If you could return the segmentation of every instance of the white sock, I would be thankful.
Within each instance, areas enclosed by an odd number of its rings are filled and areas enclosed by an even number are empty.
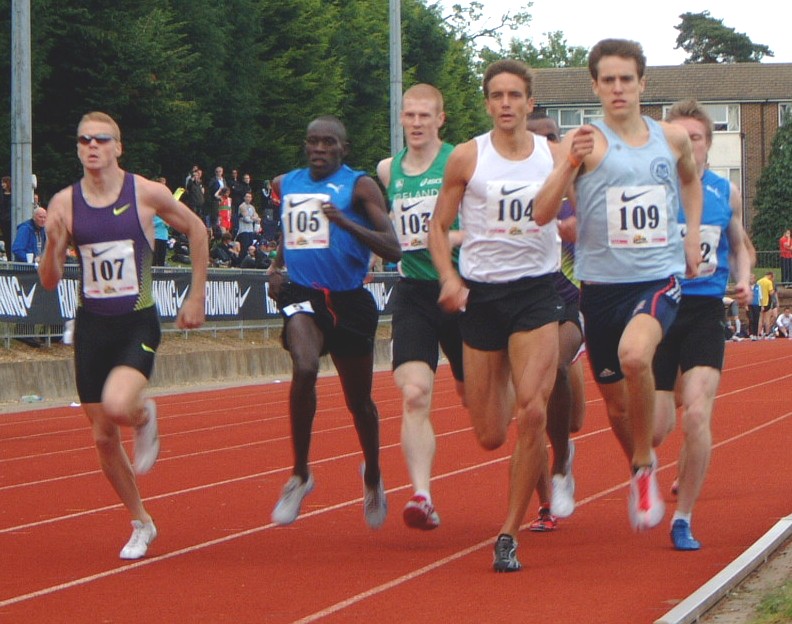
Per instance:
[[[680,519],[685,520],[690,526],[691,522],[692,513],[684,513],[677,511],[675,511],[671,520],[672,525],[675,520]]]
[[[735,334],[740,334],[741,326],[741,322],[739,318],[737,319],[735,319],[735,325],[736,329]]]
[[[432,502],[431,496],[429,492],[425,490],[419,489],[415,491],[415,496],[423,496],[430,505]]]

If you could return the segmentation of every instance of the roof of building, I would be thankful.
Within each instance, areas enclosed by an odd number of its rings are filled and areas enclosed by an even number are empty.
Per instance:
[[[645,74],[647,81],[646,89],[641,97],[642,104],[661,104],[674,102],[686,98],[694,98],[704,102],[743,102],[792,101],[792,63],[738,63],[734,64],[694,64],[647,67]],[[591,87],[591,79],[587,68],[547,68],[535,70],[534,91],[537,106],[600,104]]]

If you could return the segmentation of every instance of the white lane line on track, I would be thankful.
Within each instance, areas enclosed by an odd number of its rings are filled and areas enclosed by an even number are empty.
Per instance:
[[[49,595],[170,559],[253,535],[277,527],[270,523],[197,544],[174,551],[77,579],[13,597],[0,601],[0,609],[40,597]],[[357,603],[400,585],[491,545],[495,537],[467,547],[433,563],[337,603],[299,620],[295,624],[305,624],[340,611]],[[433,477],[432,481],[442,480],[510,460],[508,455]],[[776,418],[718,443],[712,447],[717,448],[743,438],[792,416],[791,411]],[[321,515],[361,503],[362,497],[350,500],[301,514],[300,519]],[[580,500],[577,505],[585,505],[608,495],[628,485],[628,480]],[[609,430],[603,429],[574,437],[575,441],[585,439]],[[410,483],[386,490],[389,494],[408,489]],[[660,471],[673,468],[678,462],[672,462],[661,467]],[[281,472],[286,469],[278,469],[245,478]],[[204,489],[210,486],[200,486],[183,492]],[[528,526],[527,522],[519,528],[524,531]],[[83,515],[94,512],[83,512],[70,516]],[[105,509],[120,508],[120,504]],[[323,462],[335,460],[328,458],[319,461]],[[346,456],[358,455],[357,451]],[[383,448],[399,446],[394,444]],[[234,479],[229,482],[244,479]]]

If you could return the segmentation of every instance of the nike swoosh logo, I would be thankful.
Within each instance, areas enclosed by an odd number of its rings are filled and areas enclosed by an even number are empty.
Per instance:
[[[100,251],[97,251],[94,249],[91,250],[92,257],[95,258],[101,256],[111,250],[114,247],[109,247],[105,249]]]
[[[313,198],[307,198],[298,201],[290,200],[290,207],[296,207],[307,202],[311,201]]]
[[[22,293],[24,304],[26,309],[30,309],[36,288],[35,284],[27,295],[22,289]]]
[[[630,202],[639,197],[649,192],[649,190],[645,190],[635,195],[628,195],[624,191],[621,196],[621,201],[626,203]]]
[[[113,211],[114,216],[119,216],[125,212],[130,206],[130,204],[128,203],[118,208],[114,208]]]
[[[154,354],[156,350],[150,347],[144,343],[141,343],[141,348],[146,352]]]
[[[506,195],[512,194],[521,190],[528,188],[529,185],[525,185],[509,189],[504,185],[503,185],[501,190],[501,194],[505,196]]]
[[[403,205],[401,207],[402,211],[407,211],[421,204],[423,200],[420,200],[416,202],[411,204],[401,204]]]
[[[180,308],[187,294],[189,287],[184,289],[185,290],[181,293],[177,293],[176,302],[177,308]]]
[[[246,300],[250,292],[251,288],[252,287],[248,287],[248,289],[240,296],[239,305],[240,307],[244,306]]]

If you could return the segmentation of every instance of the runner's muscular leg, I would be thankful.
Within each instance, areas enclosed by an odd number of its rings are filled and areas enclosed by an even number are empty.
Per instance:
[[[362,356],[348,357],[332,356],[344,393],[347,406],[353,416],[355,426],[364,456],[365,464],[364,482],[371,488],[378,486],[380,478],[379,453],[379,414],[371,396],[373,373],[373,354],[367,354]]]
[[[700,366],[688,370],[683,376],[682,398],[683,402],[682,428],[684,436],[685,461],[680,461],[679,472],[678,510],[684,513],[690,513],[700,493],[710,461],[712,443],[711,420],[715,397],[720,379],[720,372],[715,368]]]
[[[523,520],[541,472],[547,464],[545,437],[547,405],[554,384],[558,359],[558,323],[549,323],[534,330],[512,334],[509,341],[509,352],[516,403],[515,416],[517,423],[517,436],[511,462],[508,512],[501,533],[516,535]]]
[[[139,492],[131,463],[122,445],[120,427],[111,420],[105,413],[100,403],[83,404],[84,410],[91,424],[93,437],[102,470],[106,477],[124,505],[129,511],[133,519],[147,522],[151,520],[151,516],[145,511]]]
[[[292,363],[292,381],[289,398],[292,441],[294,456],[294,466],[293,473],[306,481],[308,477],[308,459],[310,447],[312,426],[316,409],[316,382],[319,366],[319,358],[325,338],[311,315],[299,313],[289,319],[285,329],[287,342]]]
[[[463,348],[463,364],[465,372],[464,392],[474,431],[481,446],[488,450],[493,450],[501,446],[506,440],[507,428],[513,416],[514,404],[514,391],[511,383],[509,361],[506,350],[486,351],[475,349],[465,344]]]
[[[654,433],[653,422],[654,418],[655,388],[652,362],[657,346],[662,338],[662,329],[658,320],[647,314],[638,314],[629,321],[620,340],[618,352],[620,365],[624,376],[627,412],[633,434],[633,449],[632,462],[633,466],[648,466],[651,462],[652,441]]]
[[[430,416],[434,375],[431,368],[425,362],[411,361],[400,365],[394,372],[394,379],[403,396],[403,412],[401,428],[401,445],[414,490],[430,491],[431,470],[436,448],[435,436]]]

